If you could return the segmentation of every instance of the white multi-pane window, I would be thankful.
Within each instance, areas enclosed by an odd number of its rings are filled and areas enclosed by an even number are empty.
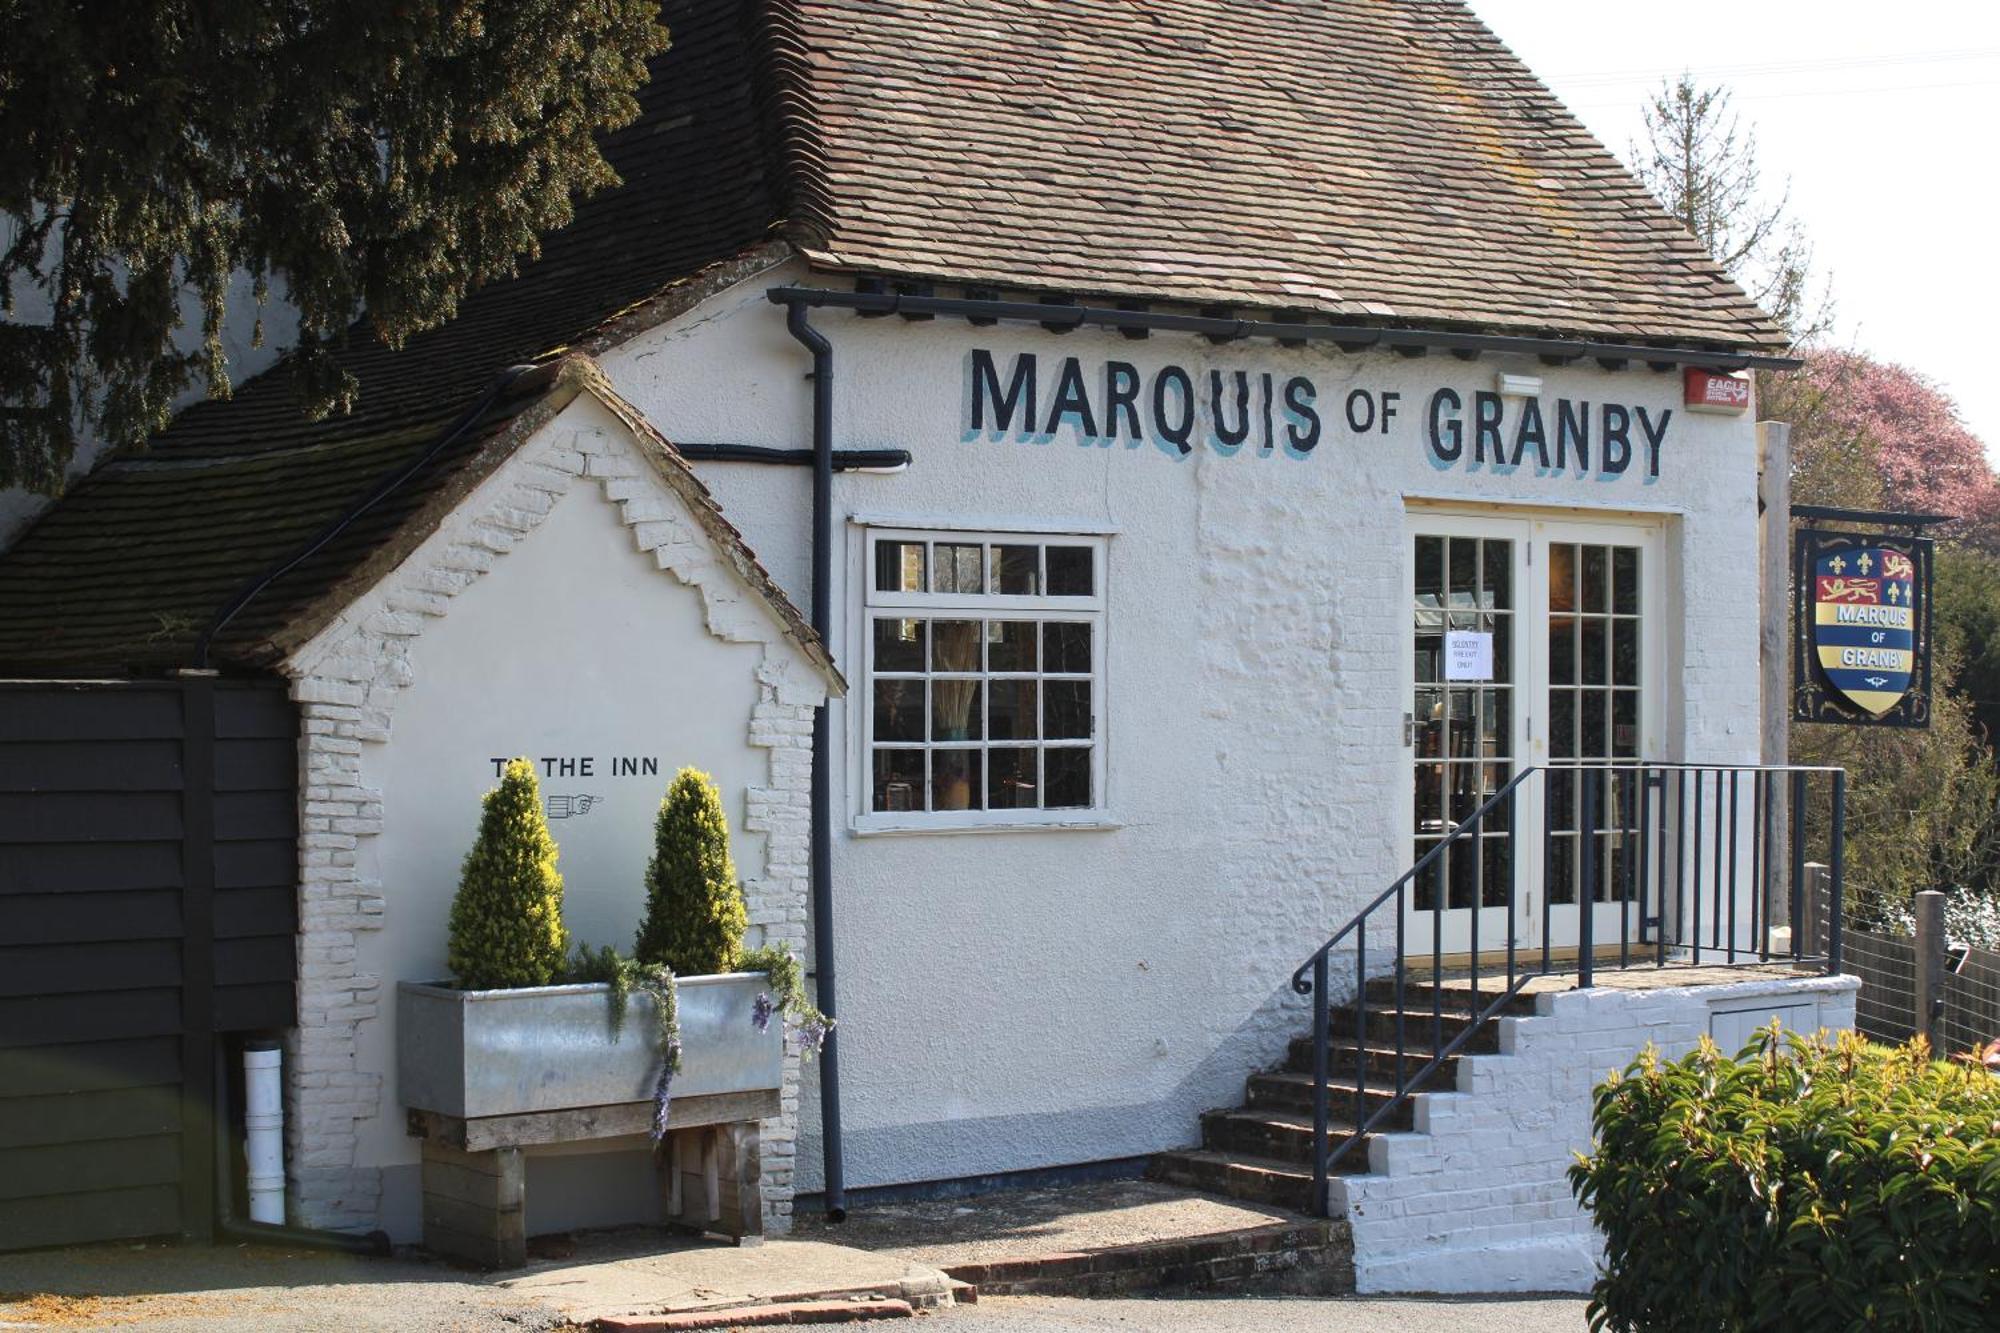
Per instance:
[[[864,823],[880,825],[945,826],[1067,822],[1103,806],[1104,541],[1094,537],[870,529],[866,534],[865,681],[861,724],[866,741]]]

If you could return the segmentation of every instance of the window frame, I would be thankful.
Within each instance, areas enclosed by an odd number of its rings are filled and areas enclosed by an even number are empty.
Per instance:
[[[851,829],[856,833],[934,833],[1115,827],[1109,808],[1105,689],[1109,653],[1108,542],[1106,534],[1034,528],[965,528],[941,521],[931,526],[856,524],[854,661],[861,663],[851,707],[855,796],[850,805]],[[881,614],[902,612],[929,620],[1006,619],[1092,624],[1092,662],[1088,673],[1060,673],[1091,684],[1090,735],[1079,744],[1065,745],[1040,736],[1026,749],[1083,748],[1089,751],[1092,804],[1082,807],[891,811],[873,810],[876,691],[874,620]],[[1093,553],[1092,594],[1065,596],[982,593],[883,592],[875,590],[875,548],[883,542],[926,542],[926,571],[935,557],[927,549],[935,545],[1021,545],[1086,547]],[[927,736],[921,746],[886,743],[887,748],[950,749]],[[992,673],[982,668],[978,679],[989,681],[1023,673]],[[976,744],[983,756],[996,746],[984,737]],[[1033,678],[1048,679],[1039,668]]]

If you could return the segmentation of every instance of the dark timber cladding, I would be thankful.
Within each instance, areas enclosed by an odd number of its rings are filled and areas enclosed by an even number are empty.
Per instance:
[[[0,682],[0,1249],[181,1232],[203,1234],[212,1215],[212,1058],[219,1033],[284,1030],[295,1023],[297,720],[281,685],[196,678],[166,682]]]

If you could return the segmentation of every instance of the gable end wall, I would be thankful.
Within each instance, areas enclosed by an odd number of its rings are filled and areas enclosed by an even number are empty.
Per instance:
[[[415,553],[286,663],[301,716],[299,1025],[292,1037],[286,1095],[290,1189],[297,1221],[322,1228],[371,1229],[382,1223],[383,1173],[360,1148],[366,1121],[402,1115],[388,1100],[384,1073],[357,1057],[361,1025],[386,1021],[382,992],[397,981],[361,970],[362,937],[383,927],[387,907],[383,886],[364,871],[363,843],[383,832],[383,801],[369,768],[391,735],[398,700],[421,667],[416,648],[427,629],[451,612],[453,598],[489,573],[532,533],[573,485],[596,483],[640,550],[701,595],[708,630],[721,641],[763,645],[755,708],[746,721],[748,743],[768,752],[768,781],[747,793],[745,829],[763,835],[762,865],[744,866],[750,925],[769,943],[785,942],[805,956],[812,717],[826,684],[658,477],[629,430],[600,403],[586,394],[519,448]],[[781,1117],[761,1124],[766,1230],[789,1229],[800,1054],[788,1039]]]

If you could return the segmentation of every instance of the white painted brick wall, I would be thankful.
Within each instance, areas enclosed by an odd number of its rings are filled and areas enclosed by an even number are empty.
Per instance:
[[[598,478],[641,550],[652,553],[660,569],[701,591],[709,630],[722,640],[764,644],[753,713],[745,720],[748,744],[769,753],[768,781],[748,793],[746,829],[764,835],[763,865],[744,867],[751,936],[808,953],[806,923],[812,716],[827,690],[686,514],[681,500],[653,475],[628,430],[586,397],[526,442],[414,554],[288,663],[302,716],[299,973],[299,1024],[289,1042],[287,1097],[288,1170],[294,1219],[318,1228],[371,1229],[382,1224],[383,1172],[360,1153],[360,1125],[402,1110],[384,1104],[384,1072],[360,1067],[357,1036],[363,1024],[383,1021],[381,978],[358,970],[357,933],[382,928],[385,892],[356,868],[361,840],[383,833],[384,805],[365,774],[390,739],[398,698],[416,677],[411,649],[431,623],[449,614],[453,597],[495,568],[499,558],[527,539],[579,478]],[[780,1116],[761,1124],[766,1232],[783,1233],[791,1222],[801,1054],[788,1040]]]
[[[1755,446],[1751,421],[1685,413],[1677,376],[1484,357],[1476,363],[1158,335],[1138,343],[1108,331],[869,320],[828,312],[815,321],[836,346],[833,412],[838,443],[909,449],[913,465],[896,476],[844,473],[835,478],[834,651],[863,689],[865,568],[855,522],[1107,532],[1103,828],[861,837],[870,781],[858,707],[832,709],[833,892],[841,983],[844,1157],[849,1188],[1048,1167],[1193,1145],[1202,1111],[1241,1100],[1244,1076],[1274,1063],[1308,1020],[1290,971],[1409,864],[1409,752],[1400,741],[1410,617],[1398,607],[1411,507],[1438,502],[1516,518],[1658,523],[1663,537],[1661,758],[1726,763],[1757,759]],[[1084,447],[1067,431],[996,438],[967,430],[968,357],[1039,355],[1045,404],[1061,358],[1129,361],[1149,376],[1161,365],[1310,376],[1328,432],[1309,460],[1199,448],[1179,459],[1150,439]],[[795,448],[812,437],[807,362],[765,289],[814,276],[799,267],[762,275],[603,356],[606,374],[670,436]],[[1675,415],[1660,477],[1616,482],[1432,466],[1423,443],[1425,402],[1438,386],[1471,396],[1504,370],[1542,377],[1546,398],[1630,402]],[[716,464],[702,471],[776,578],[800,598],[810,586],[809,479],[798,470]],[[1403,395],[1394,431],[1359,434],[1336,422],[1355,389]],[[807,1096],[800,1187],[821,1186],[817,1115]]]
[[[1603,989],[1540,996],[1535,1016],[1499,1019],[1501,1054],[1464,1057],[1457,1090],[1416,1094],[1414,1132],[1380,1136],[1371,1146],[1371,1174],[1332,1180],[1332,1202],[1353,1225],[1358,1289],[1363,1292],[1587,1292],[1595,1279],[1601,1246],[1588,1216],[1576,1207],[1566,1174],[1575,1154],[1590,1150],[1592,1090],[1614,1069],[1622,1069],[1651,1041],[1668,1060],[1687,1054],[1709,1030],[1714,1011],[1812,1006],[1820,1028],[1852,1028],[1856,979],[1816,977],[1640,991]]]

